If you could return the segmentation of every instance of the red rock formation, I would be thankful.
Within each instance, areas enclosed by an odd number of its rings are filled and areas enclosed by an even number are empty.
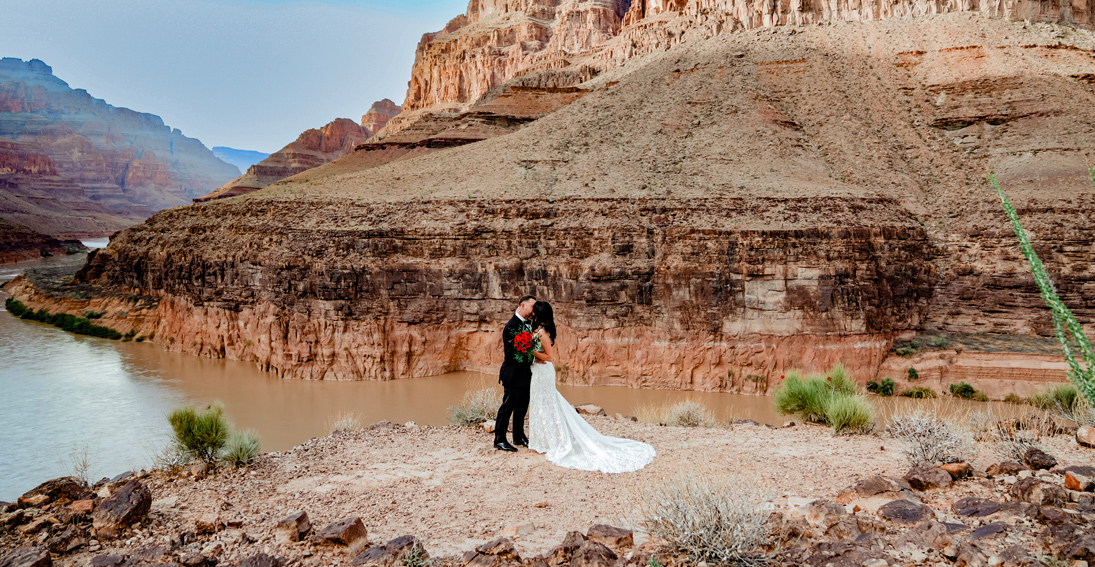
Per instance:
[[[246,194],[267,186],[282,179],[298,174],[347,155],[387,125],[392,118],[400,113],[400,107],[387,99],[373,104],[368,113],[364,115],[360,126],[349,119],[340,118],[318,129],[310,129],[301,134],[296,140],[257,164],[251,166],[245,174],[230,181],[209,194],[194,199],[194,202],[202,202]]]
[[[5,217],[49,234],[86,235],[109,233],[147,217],[156,210],[185,204],[239,172],[214,156],[201,143],[165,126],[159,117],[109,105],[81,90],[74,90],[52,74],[50,67],[37,60],[27,62],[7,57],[0,61],[0,183]]]
[[[38,258],[45,256],[60,255],[79,252],[87,249],[79,241],[62,241],[47,235],[32,230],[24,226],[12,223],[0,218],[0,264]]]

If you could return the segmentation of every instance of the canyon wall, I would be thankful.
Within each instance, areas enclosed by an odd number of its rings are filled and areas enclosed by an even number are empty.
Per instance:
[[[69,85],[52,74],[52,69],[40,61],[3,58],[0,63],[0,214],[9,220],[49,234],[76,236],[107,235],[165,208],[184,204],[239,174],[235,167],[216,158],[202,143],[166,126],[159,117],[113,106]]]
[[[245,173],[207,194],[193,199],[197,203],[246,194],[265,187],[280,180],[303,172],[345,156],[386,126],[391,119],[400,113],[400,107],[388,99],[374,103],[362,119],[360,125],[348,119],[339,118],[320,128],[306,130],[297,139],[258,163],[249,167]]]
[[[26,227],[12,223],[0,218],[0,264],[57,255],[62,255],[80,252],[86,249],[80,242],[71,240],[65,241],[34,231]]]

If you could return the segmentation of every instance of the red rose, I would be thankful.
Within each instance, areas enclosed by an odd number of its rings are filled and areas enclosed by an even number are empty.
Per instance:
[[[517,334],[514,338],[514,347],[518,352],[525,353],[531,348],[533,340],[532,334],[526,331]]]

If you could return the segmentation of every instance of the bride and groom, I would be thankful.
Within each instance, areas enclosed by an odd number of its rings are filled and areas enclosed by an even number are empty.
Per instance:
[[[639,470],[652,461],[655,455],[655,449],[646,443],[602,435],[586,422],[556,389],[554,368],[556,329],[551,304],[525,295],[503,331],[504,361],[500,370],[500,382],[504,387],[504,397],[495,422],[495,448],[504,451],[518,451],[514,445],[523,446],[545,455],[550,462],[571,469],[617,473]],[[524,333],[537,337],[540,347],[531,352],[531,362],[524,351],[533,344]],[[529,417],[529,437],[523,435],[526,412]],[[512,421],[513,444],[508,443],[506,435]]]

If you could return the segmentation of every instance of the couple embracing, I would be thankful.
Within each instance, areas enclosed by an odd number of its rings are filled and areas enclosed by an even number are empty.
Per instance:
[[[495,448],[504,451],[518,451],[513,445],[523,446],[546,455],[547,460],[562,467],[580,470],[620,473],[638,470],[651,462],[656,454],[654,448],[646,443],[602,435],[586,422],[556,389],[554,362],[556,356],[555,341],[557,334],[552,308],[549,303],[527,296],[522,298],[515,313],[503,330],[504,360],[500,370],[500,381],[504,387],[504,396],[495,425]],[[508,443],[505,435],[512,421],[514,445]],[[529,417],[529,437],[523,435],[526,411]]]

